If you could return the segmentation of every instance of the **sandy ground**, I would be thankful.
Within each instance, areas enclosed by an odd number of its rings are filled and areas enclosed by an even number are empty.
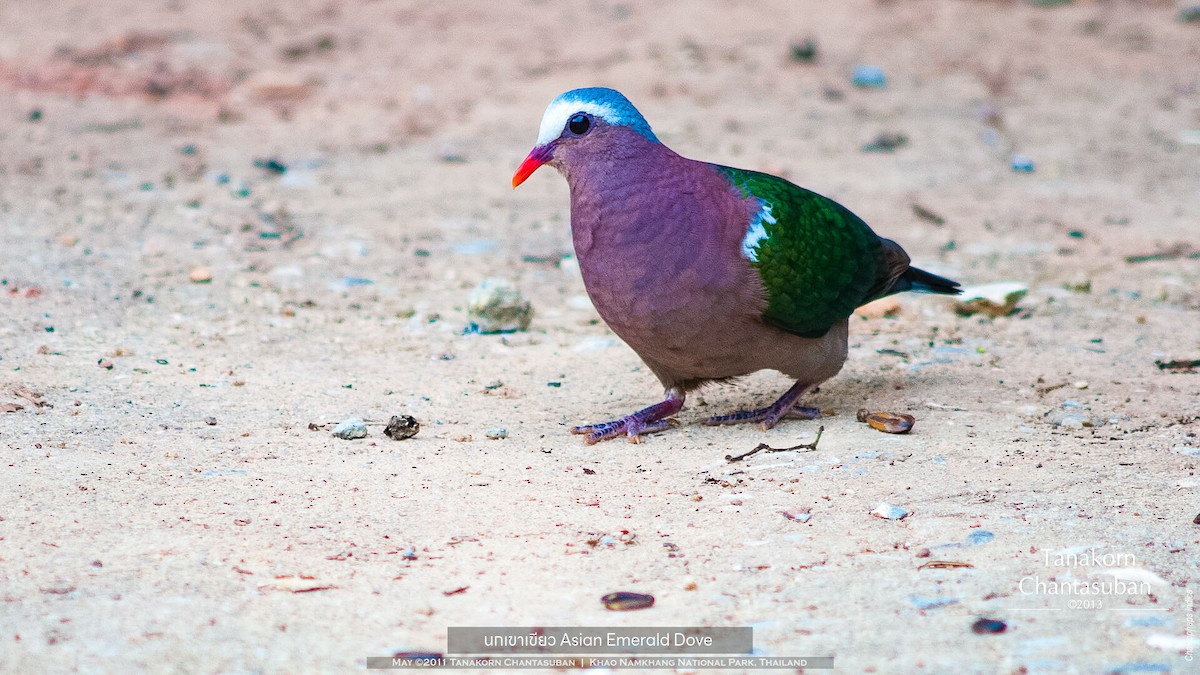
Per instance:
[[[1171,2],[1083,2],[1047,9],[1009,2],[836,2],[572,3],[218,2],[210,1],[0,4],[0,404],[16,411],[0,415],[0,672],[341,672],[401,650],[444,651],[446,626],[753,626],[758,654],[835,656],[838,672],[1189,672],[1199,563],[1200,373],[1159,369],[1155,361],[1200,358],[1200,212],[1200,24],[1183,23]],[[790,382],[771,372],[694,396],[676,428],[635,445],[622,441],[586,446],[567,426],[612,418],[659,399],[658,383],[589,306],[571,254],[566,183],[546,170],[513,193],[508,179],[533,142],[544,105],[562,90],[585,85],[614,85],[635,100],[665,142],[685,155],[774,172],[842,201],[928,268],[972,284],[1012,279],[1031,289],[1011,318],[958,317],[944,298],[901,296],[895,316],[854,319],[847,368],[807,400],[830,415],[773,429],[700,427],[701,417],[772,401]],[[468,291],[487,276],[512,280],[536,310],[530,331],[504,336],[462,335]],[[854,420],[858,408],[914,414],[912,434],[887,436]],[[1136,583],[1133,592],[1064,597],[1049,591],[1071,581]],[[654,594],[653,609],[608,612],[598,598],[620,589]],[[401,443],[383,437],[381,422],[398,413],[417,417],[421,433]],[[817,450],[723,459],[765,441],[779,448],[809,441],[825,425]],[[878,92],[850,86],[855,64],[884,67],[889,87]],[[333,439],[331,424],[355,415],[375,423],[362,441]],[[860,151],[880,133],[904,133],[909,143],[890,154]],[[816,64],[793,62],[789,46],[811,35],[819,46]],[[912,512],[898,522],[869,515],[882,500]],[[978,617],[1006,621],[1003,634],[973,634]],[[1009,170],[1014,152],[1036,162],[1033,174]],[[939,558],[974,566],[918,569]],[[806,524],[779,513],[811,510]],[[919,218],[916,203],[945,220]]]

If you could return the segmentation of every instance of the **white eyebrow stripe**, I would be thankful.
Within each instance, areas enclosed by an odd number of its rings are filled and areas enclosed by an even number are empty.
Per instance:
[[[541,146],[547,144],[560,136],[569,118],[580,111],[602,119],[611,124],[619,124],[623,122],[613,107],[591,101],[580,101],[567,99],[553,101],[543,115],[536,145]]]

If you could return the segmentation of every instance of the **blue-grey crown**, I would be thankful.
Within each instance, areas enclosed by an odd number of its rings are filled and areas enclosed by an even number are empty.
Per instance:
[[[659,142],[647,121],[631,102],[622,94],[614,89],[598,87],[576,89],[563,93],[554,102],[592,103],[612,111],[602,116],[609,124],[628,126],[649,140]]]

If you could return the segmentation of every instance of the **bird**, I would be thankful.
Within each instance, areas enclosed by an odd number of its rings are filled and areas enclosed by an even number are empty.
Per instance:
[[[705,425],[724,425],[757,422],[767,431],[785,418],[814,419],[822,411],[798,404],[806,393],[838,373],[847,359],[849,318],[856,308],[878,298],[905,291],[956,295],[961,284],[912,266],[902,246],[879,236],[860,218],[839,203],[774,175],[685,158],[661,143],[640,111],[621,93],[611,88],[591,87],[570,90],[554,98],[543,114],[536,143],[512,177],[514,190],[543,165],[553,166],[569,183],[571,236],[588,296],[602,319],[641,359],[664,387],[664,400],[615,420],[572,427],[589,444],[623,436],[632,442],[675,425],[672,417],[683,408],[687,394],[708,383],[729,381],[762,370],[777,370],[795,381],[771,406],[706,418]]]

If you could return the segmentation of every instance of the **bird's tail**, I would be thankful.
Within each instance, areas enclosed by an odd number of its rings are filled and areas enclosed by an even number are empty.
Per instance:
[[[960,283],[914,267],[909,267],[901,276],[897,285],[899,290],[904,290],[912,292],[957,295],[961,293]]]

